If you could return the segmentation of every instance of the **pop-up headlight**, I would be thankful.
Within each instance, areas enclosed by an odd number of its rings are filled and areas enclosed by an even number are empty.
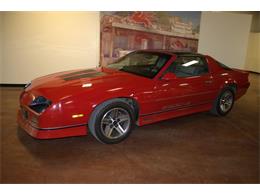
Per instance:
[[[37,97],[30,103],[29,107],[36,112],[39,113],[43,112],[46,108],[50,106],[52,102],[44,97],[43,96],[39,96]]]

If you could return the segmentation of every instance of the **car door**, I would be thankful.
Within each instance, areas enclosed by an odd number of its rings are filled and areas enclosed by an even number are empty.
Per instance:
[[[211,102],[214,100],[215,96],[213,89],[213,78],[210,71],[205,59],[201,56],[179,56],[169,67],[166,71],[175,74],[176,78],[170,81],[166,81],[162,79],[159,81],[157,86],[158,90],[157,99],[160,106],[160,111],[175,110],[186,108],[190,108]]]

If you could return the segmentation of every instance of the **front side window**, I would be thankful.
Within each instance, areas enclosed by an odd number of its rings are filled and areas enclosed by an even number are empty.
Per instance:
[[[170,58],[170,55],[162,54],[158,53],[144,52],[135,52],[127,55],[117,61],[113,63],[108,65],[109,68],[113,68],[126,72],[142,76],[150,78],[152,78],[157,74]]]
[[[170,66],[168,70],[168,72],[172,72],[173,73],[178,77],[189,77],[202,75],[208,73],[208,66],[203,58],[202,58],[198,56],[179,56]]]

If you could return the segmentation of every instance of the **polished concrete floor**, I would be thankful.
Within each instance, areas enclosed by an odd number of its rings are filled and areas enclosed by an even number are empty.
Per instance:
[[[52,140],[34,140],[16,125],[16,111],[18,107],[18,98],[22,88],[1,88],[1,153],[1,183],[8,183],[259,183],[259,86],[260,76],[255,74],[250,75],[251,86],[246,95],[237,101],[231,113],[225,117],[216,117],[206,113],[195,114],[137,128],[127,140],[120,144],[114,145],[102,145],[91,136],[77,137]]]

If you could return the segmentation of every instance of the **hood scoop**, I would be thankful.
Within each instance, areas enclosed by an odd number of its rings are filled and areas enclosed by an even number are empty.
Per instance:
[[[64,80],[67,81],[75,80],[83,78],[94,78],[100,76],[104,76],[107,74],[103,72],[99,72],[93,69],[88,69],[90,70],[84,70],[71,73],[59,76]]]

